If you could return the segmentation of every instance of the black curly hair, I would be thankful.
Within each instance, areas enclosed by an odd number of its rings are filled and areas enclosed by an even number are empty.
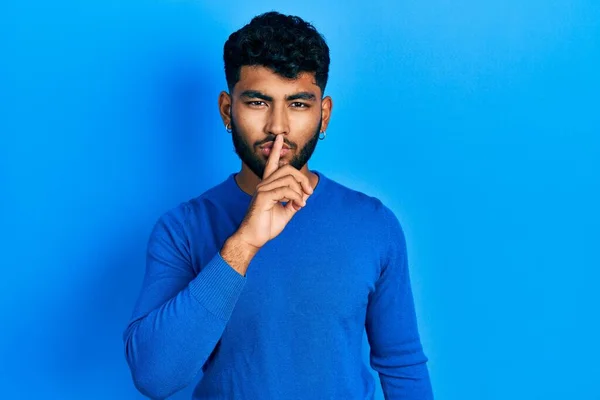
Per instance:
[[[230,94],[239,80],[241,67],[257,65],[269,68],[279,75],[288,78],[295,79],[300,72],[315,73],[316,83],[320,88],[323,95],[327,82],[330,62],[329,49],[324,38],[311,24],[296,16],[286,15],[272,11],[254,17],[250,23],[230,35],[224,46],[224,62],[226,79]]]

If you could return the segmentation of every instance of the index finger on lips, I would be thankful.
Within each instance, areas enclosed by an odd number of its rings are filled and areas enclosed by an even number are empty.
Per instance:
[[[280,153],[283,143],[283,135],[277,135],[276,137],[266,164],[262,180],[266,179],[270,176],[278,169],[279,165]]]

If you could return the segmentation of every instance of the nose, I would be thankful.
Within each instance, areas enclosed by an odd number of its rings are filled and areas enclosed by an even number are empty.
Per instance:
[[[268,134],[273,135],[285,134],[289,133],[289,121],[286,109],[284,104],[277,105],[272,105],[269,115],[267,123],[266,128]]]

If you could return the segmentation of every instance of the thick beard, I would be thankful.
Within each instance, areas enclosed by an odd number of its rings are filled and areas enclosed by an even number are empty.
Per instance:
[[[241,160],[258,178],[262,180],[266,164],[266,161],[254,151],[255,146],[251,146],[240,133],[232,116],[231,120],[232,138],[235,152]],[[308,142],[304,145],[298,154],[293,157],[289,164],[298,170],[302,169],[311,157],[317,145],[322,123],[322,117],[315,132]]]

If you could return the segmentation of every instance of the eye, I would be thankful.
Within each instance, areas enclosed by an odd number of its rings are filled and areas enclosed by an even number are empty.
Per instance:
[[[293,101],[292,106],[294,106],[294,108],[306,108],[310,107],[306,104],[301,102],[294,102]]]
[[[265,102],[263,101],[250,101],[245,104],[247,104],[251,106],[258,107],[265,104]]]

